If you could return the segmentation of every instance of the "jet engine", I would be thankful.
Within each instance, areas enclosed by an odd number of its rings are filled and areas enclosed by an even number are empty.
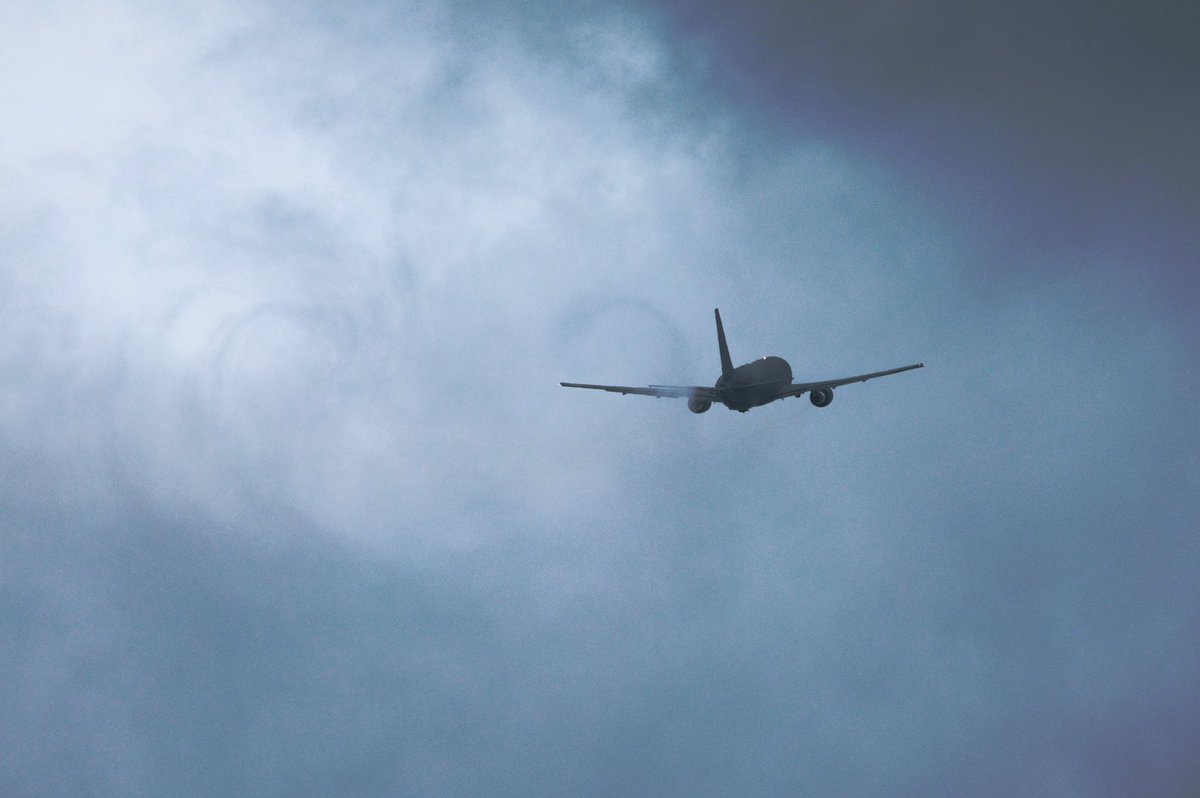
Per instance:
[[[830,388],[813,389],[810,393],[810,401],[815,407],[822,408],[826,407],[832,402],[833,396],[833,390]]]
[[[688,399],[688,409],[692,412],[698,414],[704,413],[710,409],[712,403],[710,400],[702,399],[698,397],[692,397]]]

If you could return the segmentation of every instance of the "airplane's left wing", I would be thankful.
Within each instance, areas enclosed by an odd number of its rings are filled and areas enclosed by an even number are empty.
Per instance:
[[[923,362],[902,367],[876,372],[831,380],[805,383],[794,383],[779,392],[775,398],[783,398],[802,395],[807,392],[823,389],[831,389],[843,385],[865,381],[876,378],[900,373],[923,367]]]
[[[592,389],[618,393],[651,396],[661,398],[691,398],[695,397],[714,402],[721,402],[715,388],[702,386],[664,386],[656,385],[644,387],[585,384],[561,382],[560,386],[567,387]]]

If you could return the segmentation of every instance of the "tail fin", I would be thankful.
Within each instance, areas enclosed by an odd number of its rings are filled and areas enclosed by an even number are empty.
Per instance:
[[[719,311],[719,309],[714,309],[722,369],[722,375],[727,378],[731,376],[733,368]]]

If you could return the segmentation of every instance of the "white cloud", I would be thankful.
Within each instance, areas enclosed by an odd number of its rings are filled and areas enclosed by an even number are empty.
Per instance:
[[[616,293],[684,283],[690,264],[638,254],[645,245],[660,255],[678,242],[654,228],[672,211],[701,218],[709,205],[690,201],[710,178],[688,150],[713,132],[684,128],[668,137],[639,125],[624,104],[623,87],[666,82],[653,41],[600,20],[581,26],[581,39],[623,43],[621,52],[585,52],[585,63],[624,64],[599,85],[572,60],[545,70],[503,29],[478,53],[446,31],[435,14],[375,36],[349,25],[325,29],[303,15],[286,22],[257,8],[232,15],[168,17],[128,4],[110,9],[25,9],[10,29],[10,59],[31,64],[19,78],[11,71],[0,95],[25,123],[5,140],[6,278],[15,288],[6,301],[11,332],[4,354],[11,371],[33,343],[38,348],[9,397],[8,434],[95,461],[116,457],[144,487],[186,492],[210,485],[203,502],[225,503],[227,480],[305,506],[334,526],[380,525],[454,479],[486,479],[506,448],[488,440],[490,427],[510,423],[525,386],[514,375],[544,381],[545,332],[566,305],[589,291]],[[96,429],[89,448],[74,431],[57,439],[49,429]]]
[[[447,529],[445,492],[473,507],[499,501],[550,513],[582,485],[598,506],[613,492],[610,465],[646,442],[616,436],[605,457],[581,462],[560,441],[588,439],[633,407],[554,392],[557,379],[631,380],[708,379],[712,370],[708,308],[725,302],[736,355],[786,354],[800,375],[878,368],[927,356],[917,350],[963,318],[912,315],[911,306],[949,306],[957,287],[941,230],[925,228],[902,191],[817,142],[780,144],[738,126],[692,91],[653,32],[620,15],[581,19],[561,56],[525,49],[517,29],[498,28],[485,43],[457,33],[450,17],[429,12],[376,31],[352,17],[332,22],[298,12],[286,21],[263,8],[176,18],[130,5],[73,16],[26,9],[26,51],[58,53],[3,89],[29,123],[7,143],[7,171],[19,177],[2,200],[9,234],[9,364],[34,340],[39,356],[28,361],[28,404],[10,390],[6,425],[12,435],[66,449],[81,426],[96,429],[94,458],[118,458],[143,485],[189,493],[220,507],[236,489],[298,504],[326,526],[387,536],[402,517],[410,528]],[[1017,358],[1047,342],[990,343]],[[485,537],[493,518],[485,513],[461,534]],[[582,314],[581,330],[564,339],[570,314]],[[671,416],[668,439],[694,420]],[[675,99],[674,105],[646,106],[653,96]],[[38,397],[63,394],[51,407]]]

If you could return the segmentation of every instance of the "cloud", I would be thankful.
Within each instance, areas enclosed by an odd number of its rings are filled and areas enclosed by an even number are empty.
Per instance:
[[[1187,689],[1196,550],[1185,534],[1196,514],[1188,341],[1156,311],[1154,294],[1110,260],[1080,281],[1075,270],[1020,271],[981,290],[966,264],[990,246],[836,137],[788,137],[723,105],[668,34],[633,11],[594,6],[578,16],[368,3],[346,13],[265,5],[165,15],[129,3],[111,17],[46,7],[11,9],[8,40],[31,70],[0,85],[29,124],[7,133],[0,204],[0,414],[3,538],[4,721],[5,792],[294,792],[792,794],[798,791],[1019,791],[1052,782],[1083,790],[1096,757],[1121,740],[1119,718],[1144,717]],[[678,403],[561,391],[557,380],[706,382],[717,370],[710,308],[721,305],[736,360],[781,353],[801,376],[834,376],[925,359],[925,371],[843,389],[826,411],[793,401],[746,414],[691,415]],[[1154,770],[1166,791],[1188,778],[1183,748]],[[1145,764],[1164,736],[1150,727],[1129,756]],[[1195,714],[1181,712],[1171,730],[1195,728]]]
[[[712,52],[709,73],[729,98],[781,130],[826,131],[866,158],[885,164],[952,217],[993,242],[994,254],[981,253],[969,267],[981,280],[1001,279],[1052,251],[1055,264],[1038,263],[1037,268],[1066,268],[1075,252],[1102,259],[1115,254],[1159,291],[1165,307],[1186,324],[1197,287],[1189,253],[1195,251],[1197,128],[1200,118],[1185,96],[1197,63],[1191,40],[1197,21],[1193,7],[1164,1],[1133,11],[1117,4],[950,4],[938,2],[895,4],[874,2],[793,5],[764,2],[741,4],[735,9],[716,3],[655,2],[644,4],[665,16],[672,28],[704,42]]]

